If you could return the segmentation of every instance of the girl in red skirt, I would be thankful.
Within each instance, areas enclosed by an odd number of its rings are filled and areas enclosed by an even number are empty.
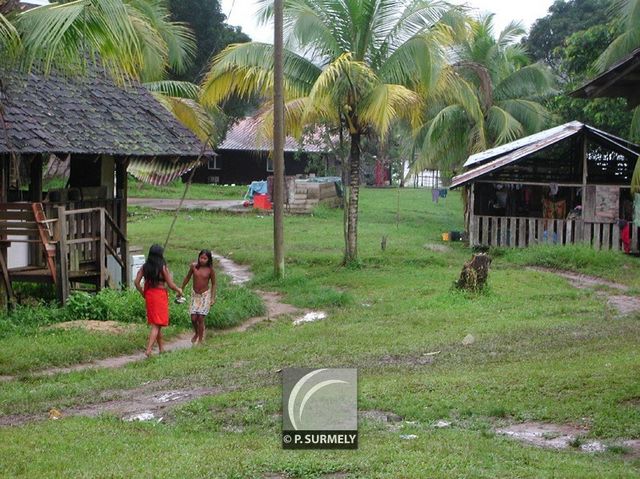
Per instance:
[[[136,275],[135,286],[145,299],[147,322],[151,325],[151,329],[145,354],[148,358],[151,354],[153,344],[157,342],[160,354],[164,351],[161,328],[169,325],[169,303],[167,287],[176,292],[179,297],[183,295],[182,289],[176,286],[172,279],[163,256],[164,250],[160,245],[154,244],[150,249],[145,263]],[[144,288],[140,285],[144,278]]]

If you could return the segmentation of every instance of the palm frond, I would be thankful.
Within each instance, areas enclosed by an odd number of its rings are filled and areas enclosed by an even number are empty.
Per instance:
[[[201,96],[201,89],[198,85],[185,81],[163,80],[161,81],[144,83],[143,86],[148,90],[154,93],[160,93],[163,95],[173,97],[196,100]]]
[[[273,83],[273,45],[255,42],[230,45],[213,59],[211,68],[204,80],[202,88],[202,101],[206,104],[217,104],[235,95],[245,98],[249,98],[254,95],[267,96],[272,91]],[[321,70],[311,62],[303,57],[289,51],[285,51],[284,58],[285,93],[288,98],[295,98],[307,95],[320,74]]]
[[[507,112],[521,124],[525,134],[532,134],[542,130],[549,126],[553,121],[552,114],[541,104],[533,101],[522,99],[514,99],[497,102],[497,106]]]
[[[487,119],[486,123],[492,138],[494,139],[493,144],[496,146],[510,142],[524,135],[524,129],[521,123],[505,110],[495,105],[487,112]]]
[[[46,74],[53,68],[63,68],[75,65],[83,65],[89,60],[99,58],[102,65],[106,68],[118,79],[123,80],[127,77],[136,77],[142,66],[142,50],[137,33],[125,5],[119,0],[77,0],[69,3],[46,5],[26,11],[16,18],[15,25],[21,36],[25,52],[23,56],[25,66],[29,68],[37,61]]]
[[[532,98],[550,95],[554,92],[555,83],[555,79],[549,68],[541,64],[537,63],[516,70],[498,83],[494,89],[494,99],[499,100],[518,98]]]
[[[15,56],[20,48],[21,42],[18,32],[15,27],[4,15],[0,14],[0,52],[11,57]]]
[[[369,125],[376,131],[383,141],[386,135],[394,121],[401,118],[406,119],[415,126],[419,120],[420,104],[420,97],[413,91],[401,85],[385,84],[381,83],[370,91],[368,95],[363,98],[361,107],[359,109],[359,118],[365,124]]]
[[[182,72],[188,66],[196,51],[195,38],[193,32],[186,24],[172,21],[169,10],[164,0],[125,0],[130,8],[131,16],[138,16],[149,24],[151,30],[159,36],[164,46],[162,61],[177,72]],[[143,44],[147,42],[147,38],[143,36],[141,40]],[[162,72],[156,76],[161,76]]]

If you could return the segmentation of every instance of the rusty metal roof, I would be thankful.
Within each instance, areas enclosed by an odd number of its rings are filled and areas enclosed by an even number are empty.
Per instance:
[[[578,89],[570,93],[570,96],[581,98],[618,97],[623,97],[627,98],[629,108],[633,108],[640,105],[640,47],[613,66]]]
[[[261,131],[262,125],[260,120],[255,117],[247,117],[234,125],[230,128],[224,140],[216,149],[221,150],[271,151],[273,149],[272,140],[266,137]],[[312,141],[302,144],[291,136],[287,136],[285,140],[284,150],[287,152],[294,152],[323,153],[328,151],[328,148],[324,145],[321,136],[319,132],[312,135]]]
[[[472,156],[465,162],[465,166],[475,165],[475,167],[457,176],[452,179],[451,188],[457,187],[488,174],[508,165],[531,155],[559,142],[578,134],[587,133],[593,138],[612,147],[623,151],[634,156],[640,156],[640,147],[623,139],[579,122],[575,121],[555,127]]]

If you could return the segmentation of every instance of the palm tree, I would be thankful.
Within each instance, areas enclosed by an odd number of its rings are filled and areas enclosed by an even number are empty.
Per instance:
[[[414,165],[414,172],[429,168],[437,168],[452,175],[470,154],[514,140],[525,135],[539,131],[549,122],[551,115],[539,101],[543,97],[553,92],[554,78],[549,69],[540,64],[530,64],[525,52],[518,42],[525,32],[519,23],[511,23],[495,38],[493,31],[493,15],[487,15],[474,22],[468,36],[458,47],[458,58],[454,65],[459,75],[458,82],[461,92],[455,101],[446,98],[431,102],[425,113],[425,121],[416,132],[416,142],[421,155]]]
[[[345,197],[345,263],[356,261],[361,139],[371,131],[383,138],[395,120],[403,118],[415,123],[421,110],[421,92],[446,87],[439,74],[443,67],[443,44],[451,37],[451,29],[443,24],[451,8],[447,3],[437,0],[427,2],[423,0],[284,0],[284,23],[287,48],[284,53],[285,97],[285,115],[287,131],[299,136],[305,126],[320,121],[346,128],[350,139],[347,193]],[[273,86],[273,45],[252,42],[230,46],[216,57],[203,84],[203,101],[215,104],[236,95],[246,98],[256,95],[270,99]],[[271,19],[273,4],[272,0],[263,0],[263,19]],[[267,100],[264,118],[270,118],[271,106]]]

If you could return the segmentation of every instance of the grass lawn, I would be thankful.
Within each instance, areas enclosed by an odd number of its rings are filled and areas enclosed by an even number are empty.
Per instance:
[[[434,205],[429,190],[403,190],[399,194],[396,190],[366,189],[361,192],[360,239],[360,266],[340,267],[342,247],[341,210],[318,209],[313,216],[286,217],[287,278],[277,282],[272,275],[272,221],[270,217],[190,211],[179,219],[166,254],[171,268],[179,279],[200,249],[205,247],[252,267],[255,275],[251,288],[282,291],[287,301],[299,307],[326,310],[328,319],[295,327],[286,319],[261,324],[247,332],[210,337],[205,347],[177,352],[114,370],[83,371],[39,379],[26,374],[17,381],[0,383],[0,421],[4,415],[42,414],[54,407],[62,411],[90,405],[123,390],[155,386],[164,389],[216,388],[220,393],[192,400],[168,412],[161,423],[129,423],[107,414],[96,417],[70,417],[0,428],[0,477],[210,477],[215,478],[318,477],[335,472],[363,478],[474,477],[491,478],[640,477],[640,461],[612,451],[598,454],[540,449],[492,433],[494,425],[531,420],[588,427],[587,437],[604,440],[640,438],[640,316],[617,317],[594,291],[576,289],[554,274],[528,270],[527,265],[561,267],[621,281],[637,292],[640,287],[639,260],[616,253],[594,253],[583,248],[545,248],[517,251],[495,251],[487,291],[476,295],[460,293],[451,288],[470,252],[460,244],[441,243],[440,232],[461,229],[461,204],[457,193]],[[369,418],[359,422],[360,442],[358,451],[285,451],[280,447],[280,368],[287,367],[358,367],[360,411],[390,411],[410,422],[397,431]],[[131,211],[129,231],[131,243],[145,247],[165,236],[172,214],[136,209]],[[434,422],[442,419],[453,422],[450,428],[433,428]],[[461,340],[471,333],[474,343],[465,347]],[[10,341],[21,333],[7,332],[2,340]],[[438,352],[430,361],[423,361],[425,353]],[[380,246],[382,236],[388,237],[385,251]],[[400,439],[404,434],[415,434],[414,440]]]
[[[247,191],[248,185],[232,185],[200,184],[194,183],[189,186],[186,199],[199,200],[242,200],[244,195]],[[129,181],[128,196],[139,198],[158,198],[181,199],[186,185],[179,179],[165,186],[159,187],[146,184],[137,181],[130,177]]]

